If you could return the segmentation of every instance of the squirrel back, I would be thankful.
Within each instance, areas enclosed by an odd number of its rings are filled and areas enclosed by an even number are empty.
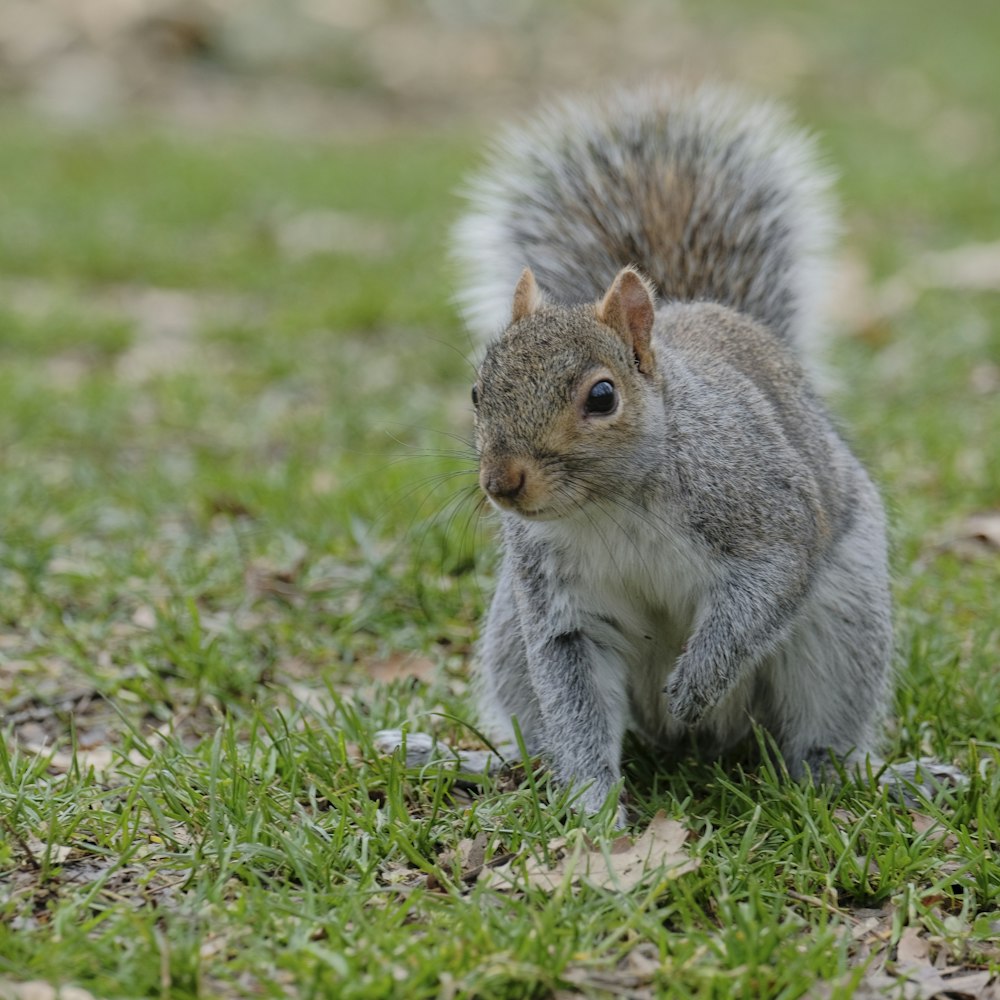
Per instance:
[[[459,300],[469,327],[486,342],[509,321],[511,291],[525,266],[531,269],[546,300],[565,305],[593,301],[601,296],[622,267],[633,264],[653,282],[662,301],[709,301],[729,306],[762,323],[800,354],[807,353],[821,319],[826,260],[834,228],[828,173],[819,167],[811,137],[790,126],[781,110],[767,103],[746,104],[722,89],[704,87],[690,91],[663,85],[619,92],[591,102],[567,101],[548,110],[524,128],[510,130],[495,147],[492,160],[467,190],[471,209],[454,229],[455,254],[467,274]]]

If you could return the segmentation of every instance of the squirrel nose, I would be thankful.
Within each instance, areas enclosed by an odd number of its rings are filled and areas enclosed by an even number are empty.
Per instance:
[[[512,462],[502,465],[496,466],[484,464],[480,471],[480,484],[483,490],[494,499],[511,501],[516,500],[524,490],[526,482],[526,471],[523,465]]]

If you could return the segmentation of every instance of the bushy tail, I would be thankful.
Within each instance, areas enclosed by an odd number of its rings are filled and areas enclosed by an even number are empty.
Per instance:
[[[469,187],[470,211],[459,221],[454,234],[455,253],[467,275],[459,299],[469,326],[484,339],[494,336],[509,320],[513,290],[524,266],[531,267],[542,290],[556,303],[582,303],[600,298],[621,266],[634,264],[653,280],[663,300],[707,300],[723,303],[754,317],[797,348],[806,348],[822,318],[821,294],[826,283],[826,260],[834,227],[828,174],[819,167],[812,139],[791,126],[782,111],[768,104],[745,104],[724,91],[706,88],[687,91],[665,86],[619,92],[593,103],[566,102],[549,110],[523,129],[511,129],[496,146],[489,164]]]

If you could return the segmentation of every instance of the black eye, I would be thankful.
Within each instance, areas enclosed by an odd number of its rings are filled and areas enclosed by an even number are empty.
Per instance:
[[[478,407],[479,398],[478,389],[476,384],[473,384],[471,391],[471,399],[474,407]]]
[[[585,409],[588,414],[608,414],[614,411],[617,404],[617,394],[612,382],[605,380],[597,382],[591,389],[586,400]]]

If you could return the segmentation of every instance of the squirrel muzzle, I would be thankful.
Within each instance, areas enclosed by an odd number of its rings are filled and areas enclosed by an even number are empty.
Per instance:
[[[481,487],[491,501],[502,510],[509,510],[528,517],[539,514],[544,503],[545,491],[537,470],[532,469],[530,461],[519,458],[492,459],[483,456],[480,463],[479,481]]]
[[[488,462],[484,460],[481,464],[479,476],[480,486],[489,497],[503,506],[516,503],[519,497],[524,493],[527,482],[527,471],[522,463],[515,460]]]

